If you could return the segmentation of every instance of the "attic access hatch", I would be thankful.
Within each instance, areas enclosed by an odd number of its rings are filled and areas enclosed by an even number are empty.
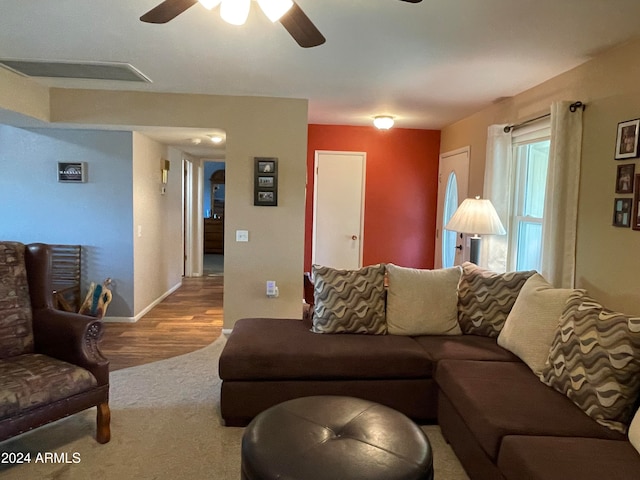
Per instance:
[[[152,83],[151,79],[130,64],[113,62],[70,62],[6,59],[0,59],[0,66],[20,75],[28,77],[58,78],[104,80]]]

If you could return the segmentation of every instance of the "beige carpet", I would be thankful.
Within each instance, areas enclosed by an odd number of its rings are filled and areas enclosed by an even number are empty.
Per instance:
[[[178,357],[111,373],[112,440],[108,444],[100,445],[93,439],[94,431],[95,408],[0,444],[0,452],[31,452],[32,463],[15,466],[0,465],[0,479],[33,480],[112,480],[145,479],[240,480],[240,445],[243,429],[221,426],[219,408],[220,381],[217,371],[218,357],[226,341],[222,337],[204,349]],[[423,428],[432,442],[436,478],[444,480],[463,480],[468,479],[448,445],[444,442],[437,426],[427,426]],[[37,455],[51,452],[67,454],[68,463],[36,463]]]

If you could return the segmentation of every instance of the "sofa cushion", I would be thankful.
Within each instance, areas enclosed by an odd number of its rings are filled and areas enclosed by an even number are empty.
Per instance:
[[[15,242],[0,242],[0,359],[33,352],[33,337],[31,308],[25,261],[25,245]]]
[[[314,281],[314,297],[315,301],[313,319],[313,333],[350,333],[385,334],[387,330],[385,318],[385,290],[384,285],[385,265],[379,264],[373,266],[369,266],[356,270],[342,270],[315,265],[312,266]]]
[[[254,318],[237,320],[221,355],[219,365],[221,379],[226,380],[284,380],[291,379],[308,380],[418,378],[431,378],[433,363],[419,345],[410,337],[385,335],[381,336],[349,335],[319,335],[311,333],[300,320]]]
[[[613,312],[582,293],[576,292],[569,299],[560,320],[560,326],[553,340],[553,344],[548,356],[548,363],[541,375],[541,380],[567,396],[599,423],[624,433],[635,411],[634,407],[640,391],[640,319]]]
[[[575,290],[555,288],[540,275],[536,273],[525,282],[498,338],[498,344],[514,353],[526,363],[534,373],[540,374],[548,358],[549,351],[559,324],[559,320],[569,296]]]
[[[457,289],[461,273],[460,267],[430,270],[400,267],[389,263],[387,267],[389,285],[387,297],[386,318],[388,333],[396,335],[458,335],[462,333],[459,327],[457,317]]]
[[[495,338],[472,335],[448,336],[440,336],[431,335],[427,336],[419,336],[413,337],[418,344],[423,348],[428,356],[435,362],[445,359],[479,360],[490,361],[520,361],[517,356],[505,349],[497,345]]]
[[[20,356],[8,358],[0,361],[0,378],[2,378],[2,384],[0,388],[0,418],[14,416],[23,411],[58,401],[90,389],[98,384],[96,379],[89,371],[74,365],[40,354],[26,354]]]
[[[589,437],[620,440],[626,437],[596,423],[565,396],[541,383],[526,365],[520,362],[499,362],[456,360],[443,360],[438,363],[435,376],[441,395],[445,395],[472,433],[480,446],[492,460],[496,462],[502,438],[507,435],[536,435]]]
[[[528,271],[497,273],[483,269],[470,262],[465,262],[462,266],[462,274],[459,285],[458,312],[458,320],[463,333],[492,337],[498,336],[515,301],[521,288],[529,277],[533,275],[536,271]]]
[[[640,456],[627,441],[609,440],[590,438],[533,436],[506,436],[503,440],[498,460],[498,465],[506,480],[566,480],[570,479],[591,480],[613,479],[620,480],[637,480],[640,470]]]

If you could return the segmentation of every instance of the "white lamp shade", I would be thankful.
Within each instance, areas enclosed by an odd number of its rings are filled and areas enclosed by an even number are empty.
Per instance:
[[[460,205],[444,228],[448,230],[455,231],[460,233],[486,235],[491,234],[502,235],[506,233],[498,215],[490,200],[477,198],[467,198]]]
[[[259,5],[267,17],[273,22],[275,22],[281,18],[293,5],[293,0],[258,0]]]
[[[250,10],[251,0],[223,0],[220,9],[220,14],[223,20],[233,25],[243,25],[247,20]]]
[[[198,0],[200,4],[206,8],[206,9],[211,10],[216,7],[221,3],[221,0]]]

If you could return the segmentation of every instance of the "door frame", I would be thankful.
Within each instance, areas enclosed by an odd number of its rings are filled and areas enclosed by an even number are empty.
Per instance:
[[[436,219],[436,233],[434,253],[434,267],[438,268],[442,268],[442,232],[444,229],[444,225],[442,225],[442,217],[444,208],[444,204],[440,198],[440,190],[443,182],[448,179],[443,179],[441,170],[442,162],[445,158],[456,156],[462,153],[467,153],[467,176],[466,195],[468,195],[469,181],[469,169],[471,146],[466,146],[454,150],[442,153],[439,155],[438,178],[437,206]],[[463,261],[468,258],[468,249],[461,240],[463,245],[462,256]],[[465,198],[459,199],[459,205]]]
[[[183,230],[184,252],[184,277],[197,277],[202,276],[203,268],[203,223],[201,219],[203,218],[202,206],[203,190],[202,180],[203,174],[203,166],[201,160],[192,160],[183,156]]]
[[[313,210],[312,235],[312,242],[311,263],[314,264],[316,256],[316,243],[317,227],[316,223],[317,213],[318,180],[317,182],[319,158],[322,154],[329,155],[357,155],[362,157],[361,199],[360,220],[359,231],[358,235],[359,241],[359,252],[358,267],[362,267],[363,262],[364,240],[365,199],[366,193],[366,176],[367,156],[366,152],[354,151],[316,150],[314,153],[314,169],[313,173],[314,179]]]

